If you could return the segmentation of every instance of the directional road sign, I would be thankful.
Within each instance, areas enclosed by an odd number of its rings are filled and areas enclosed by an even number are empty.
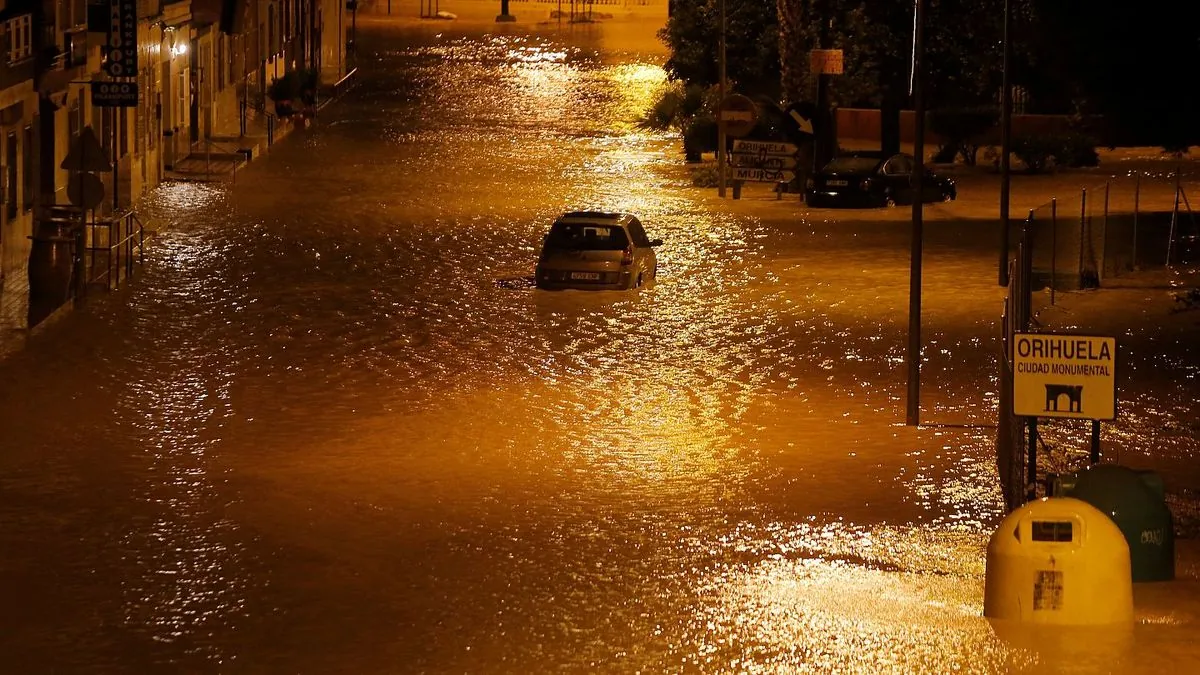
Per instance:
[[[731,154],[731,164],[738,167],[760,168],[776,170],[794,170],[798,165],[798,159],[793,156],[761,156],[756,154],[736,153]]]
[[[733,153],[753,154],[766,156],[773,155],[779,155],[788,156],[795,155],[798,151],[798,147],[790,143],[775,141],[761,141],[740,139],[733,142]]]
[[[784,183],[790,182],[795,179],[795,175],[794,171],[786,170],[776,170],[764,168],[744,167],[734,167],[732,176],[734,180],[741,181]]]
[[[1022,416],[1037,417],[1059,417],[1098,420],[1112,420],[1116,414],[1116,338],[1059,334],[1037,334],[1019,333],[1014,336],[1013,357],[1014,366],[1013,389],[1014,414]]]
[[[772,182],[789,182],[794,179],[794,170],[798,165],[797,155],[799,148],[794,144],[776,141],[742,140],[734,140],[731,163],[735,168],[733,180]]]

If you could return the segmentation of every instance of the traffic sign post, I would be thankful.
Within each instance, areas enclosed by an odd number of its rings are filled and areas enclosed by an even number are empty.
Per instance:
[[[1013,414],[1027,417],[1029,425],[1027,479],[1030,497],[1035,496],[1036,470],[1037,421],[1039,417],[1087,419],[1092,423],[1089,458],[1094,465],[1100,459],[1100,420],[1113,420],[1116,415],[1116,339],[1111,337],[1035,333],[1015,333],[1013,340],[1013,359],[1012,392]]]

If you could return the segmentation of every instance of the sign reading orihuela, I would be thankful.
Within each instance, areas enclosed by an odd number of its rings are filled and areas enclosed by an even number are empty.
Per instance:
[[[1112,420],[1116,414],[1116,338],[1077,335],[1020,333],[1015,335],[1013,359],[1014,365],[1013,394],[1014,414],[1022,416]]]

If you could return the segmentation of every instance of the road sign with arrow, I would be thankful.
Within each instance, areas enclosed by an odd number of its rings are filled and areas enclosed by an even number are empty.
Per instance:
[[[810,136],[814,134],[815,105],[807,102],[797,102],[789,105],[786,110],[788,118],[795,123],[796,128],[799,132]]]

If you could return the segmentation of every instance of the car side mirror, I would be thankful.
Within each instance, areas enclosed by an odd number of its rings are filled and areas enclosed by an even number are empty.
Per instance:
[[[662,239],[654,239],[649,242],[650,247],[655,247],[660,246],[664,243]]]

